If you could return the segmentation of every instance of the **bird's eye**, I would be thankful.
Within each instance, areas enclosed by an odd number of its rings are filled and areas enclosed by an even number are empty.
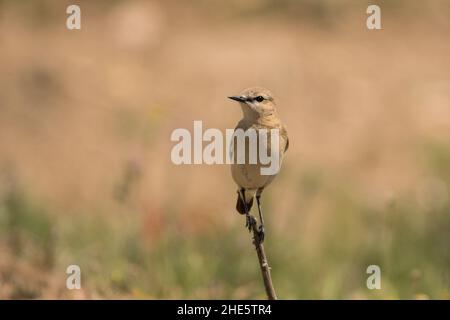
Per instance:
[[[258,102],[262,102],[264,99],[264,97],[262,96],[258,96],[254,99]]]

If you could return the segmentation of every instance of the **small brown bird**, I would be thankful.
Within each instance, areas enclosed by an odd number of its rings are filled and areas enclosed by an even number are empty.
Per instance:
[[[259,232],[259,237],[263,242],[264,236],[264,223],[260,201],[261,195],[265,187],[270,184],[277,174],[265,175],[261,174],[261,169],[268,166],[261,163],[260,159],[255,163],[249,163],[249,151],[257,149],[259,154],[259,148],[264,148],[267,150],[260,150],[269,154],[274,150],[271,150],[270,135],[271,129],[278,129],[279,135],[279,148],[278,153],[280,167],[284,154],[288,150],[289,142],[286,129],[279,119],[276,109],[276,105],[273,96],[269,90],[259,87],[253,87],[242,91],[239,95],[227,97],[233,100],[238,101],[241,107],[243,113],[243,117],[236,126],[235,131],[241,129],[245,132],[252,128],[259,133],[261,129],[266,129],[268,132],[266,145],[261,146],[259,142],[260,136],[258,135],[257,142],[250,142],[249,139],[245,139],[245,162],[241,164],[237,163],[237,157],[236,153],[237,143],[233,144],[233,163],[231,166],[232,177],[238,186],[238,195],[236,208],[239,213],[246,215],[246,225],[250,231],[255,220],[249,214],[255,195],[258,208],[260,221]],[[256,143],[253,149],[249,143]]]

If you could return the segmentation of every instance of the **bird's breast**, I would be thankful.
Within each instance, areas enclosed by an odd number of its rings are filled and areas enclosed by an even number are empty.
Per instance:
[[[247,134],[244,140],[235,138],[232,144],[232,161],[231,170],[234,181],[241,187],[249,189],[256,189],[267,186],[273,179],[275,175],[262,174],[262,169],[270,167],[272,163],[267,163],[267,158],[262,163],[260,155],[264,155],[273,162],[273,157],[271,145],[271,133],[270,129],[274,129],[274,127],[270,127],[259,124],[254,124],[248,127],[240,126]],[[284,154],[285,142],[281,134],[279,134],[278,157],[278,165],[280,165]],[[252,137],[246,132],[250,129],[255,130],[256,139],[251,139],[246,137]],[[262,138],[266,141],[261,141]]]

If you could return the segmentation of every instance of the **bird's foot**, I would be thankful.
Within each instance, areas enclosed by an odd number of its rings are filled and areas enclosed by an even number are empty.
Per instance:
[[[245,225],[247,229],[248,229],[250,233],[251,232],[254,224],[256,224],[256,220],[252,215],[248,214],[246,216],[246,223]]]
[[[263,225],[260,225],[258,228],[258,239],[260,243],[263,243],[265,238],[265,230]]]

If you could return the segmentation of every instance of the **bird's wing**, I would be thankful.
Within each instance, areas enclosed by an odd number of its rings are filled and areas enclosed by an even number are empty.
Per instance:
[[[288,150],[289,146],[289,139],[288,137],[286,128],[283,126],[282,125],[281,132],[281,136],[285,139],[286,143],[284,151],[285,153]]]

